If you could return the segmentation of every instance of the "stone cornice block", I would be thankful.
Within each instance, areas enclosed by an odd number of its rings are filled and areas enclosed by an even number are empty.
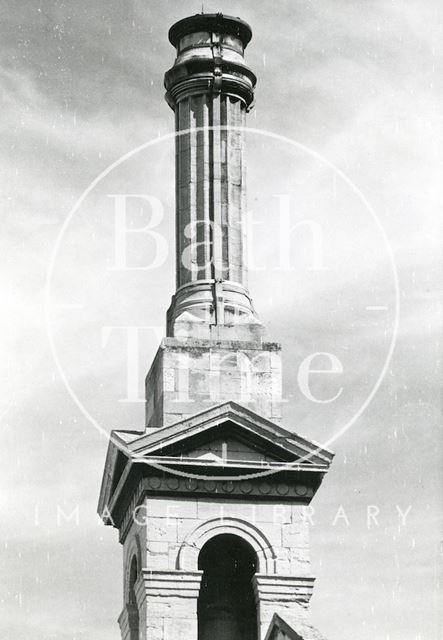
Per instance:
[[[174,595],[183,598],[197,598],[203,573],[202,571],[183,571],[179,570],[169,571],[164,571],[144,569],[142,571],[145,592],[147,597],[152,596],[169,598]]]
[[[307,607],[313,591],[315,577],[311,576],[293,576],[275,575],[255,574],[252,579],[254,591],[257,602],[295,602],[303,606]]]

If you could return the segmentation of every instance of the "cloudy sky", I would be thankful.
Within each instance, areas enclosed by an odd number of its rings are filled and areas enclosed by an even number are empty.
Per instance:
[[[255,33],[246,55],[258,78],[255,109],[248,119],[248,199],[255,230],[250,282],[251,293],[271,339],[283,342],[285,426],[331,445],[337,458],[313,505],[312,548],[313,572],[318,578],[312,603],[314,624],[331,640],[433,640],[439,638],[438,592],[441,569],[442,452],[439,362],[440,227],[438,217],[441,147],[441,31],[443,15],[438,2],[374,0],[204,1],[205,11],[220,11],[247,19]],[[143,427],[143,403],[127,400],[127,346],[124,332],[109,327],[142,327],[138,349],[141,381],[163,332],[165,311],[173,291],[173,141],[166,137],[173,129],[173,115],[163,99],[163,74],[175,58],[166,33],[173,21],[201,10],[201,2],[114,0],[64,2],[29,0],[1,3],[2,140],[0,162],[3,179],[1,253],[7,267],[2,278],[2,428],[0,636],[10,640],[118,639],[117,617],[122,607],[121,551],[115,530],[101,526],[95,513],[109,430]],[[159,232],[170,249],[156,267],[125,270],[115,269],[113,193],[151,194],[163,204]],[[297,371],[306,355],[333,352],[344,366],[338,403],[312,403],[297,386]],[[310,235],[291,236],[289,264],[282,257],[286,210],[292,225],[310,219],[323,231],[321,265],[309,252]],[[128,244],[129,266],[146,267],[157,249],[135,235]],[[395,325],[396,286],[391,256],[399,279],[400,320],[393,358],[386,364]],[[386,374],[366,409],[340,437],[335,437],[370,396],[385,366]],[[145,225],[149,213],[139,202],[131,211],[133,228]],[[85,194],[91,183],[121,157],[147,142],[151,144],[115,166]],[[331,398],[337,390],[330,382],[312,387],[317,398]],[[380,511],[368,527],[367,510],[370,505]]]

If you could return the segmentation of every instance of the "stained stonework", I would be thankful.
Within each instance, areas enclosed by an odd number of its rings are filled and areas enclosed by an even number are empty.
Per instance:
[[[138,509],[139,519],[144,522],[146,533],[148,565],[152,568],[166,570],[196,570],[199,551],[207,539],[218,532],[230,532],[254,541],[253,545],[258,555],[259,572],[268,575],[309,576],[308,520],[303,516],[303,506],[295,503],[287,503],[262,501],[250,502],[246,499],[237,500],[206,498],[178,498],[169,497],[147,497]],[[291,540],[283,535],[283,529],[293,527],[295,532]]]
[[[138,598],[144,626],[140,630],[140,638],[159,640],[181,637],[196,638],[197,606],[201,574],[198,569],[198,555],[205,542],[212,537],[224,533],[234,534],[249,542],[256,552],[258,559],[258,571],[252,580],[256,596],[260,605],[262,638],[266,632],[273,614],[277,612],[294,622],[305,623],[308,619],[308,604],[312,593],[314,578],[309,574],[308,539],[308,525],[300,505],[265,502],[250,503],[246,500],[237,501],[188,498],[154,497],[145,499],[137,510],[135,518],[142,524],[133,523],[124,542],[124,556],[128,565],[133,553],[140,549],[143,572],[138,589]],[[295,527],[298,533],[289,546],[282,534],[284,527]]]
[[[116,431],[108,453],[99,509],[106,522],[118,528],[124,549],[125,583],[125,606],[120,617],[122,636],[129,638],[132,607],[130,599],[131,562],[136,557],[140,573],[135,585],[139,614],[139,639],[173,640],[178,629],[187,629],[191,638],[196,638],[197,608],[199,593],[199,555],[205,544],[215,536],[230,535],[247,542],[258,560],[252,582],[258,612],[259,640],[263,640],[275,612],[294,625],[309,625],[309,606],[314,580],[310,572],[308,519],[305,512],[329,467],[332,457],[331,453],[239,405],[232,402],[212,408],[169,426],[141,433]]]
[[[233,400],[274,421],[279,422],[281,418],[281,368],[280,345],[273,343],[191,339],[184,340],[169,338],[163,340],[146,380],[146,427],[159,427],[168,425],[228,400]]]

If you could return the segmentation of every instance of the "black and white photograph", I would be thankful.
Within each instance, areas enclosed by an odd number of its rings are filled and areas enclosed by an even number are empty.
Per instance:
[[[443,122],[443,5],[436,0],[4,0],[0,3],[2,124],[1,131],[3,300],[0,416],[2,429],[0,572],[0,639],[10,640],[440,640],[443,636],[443,468],[441,339]]]

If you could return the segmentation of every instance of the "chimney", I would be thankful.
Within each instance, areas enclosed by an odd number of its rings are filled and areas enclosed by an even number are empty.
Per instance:
[[[247,284],[246,187],[244,149],[244,130],[247,112],[252,108],[256,78],[245,62],[244,51],[252,36],[251,28],[245,21],[229,16],[203,13],[180,20],[169,30],[169,40],[178,52],[173,66],[165,75],[166,100],[175,113],[176,143],[176,291],[167,314],[167,335],[173,337],[255,339],[262,328],[254,311]]]

